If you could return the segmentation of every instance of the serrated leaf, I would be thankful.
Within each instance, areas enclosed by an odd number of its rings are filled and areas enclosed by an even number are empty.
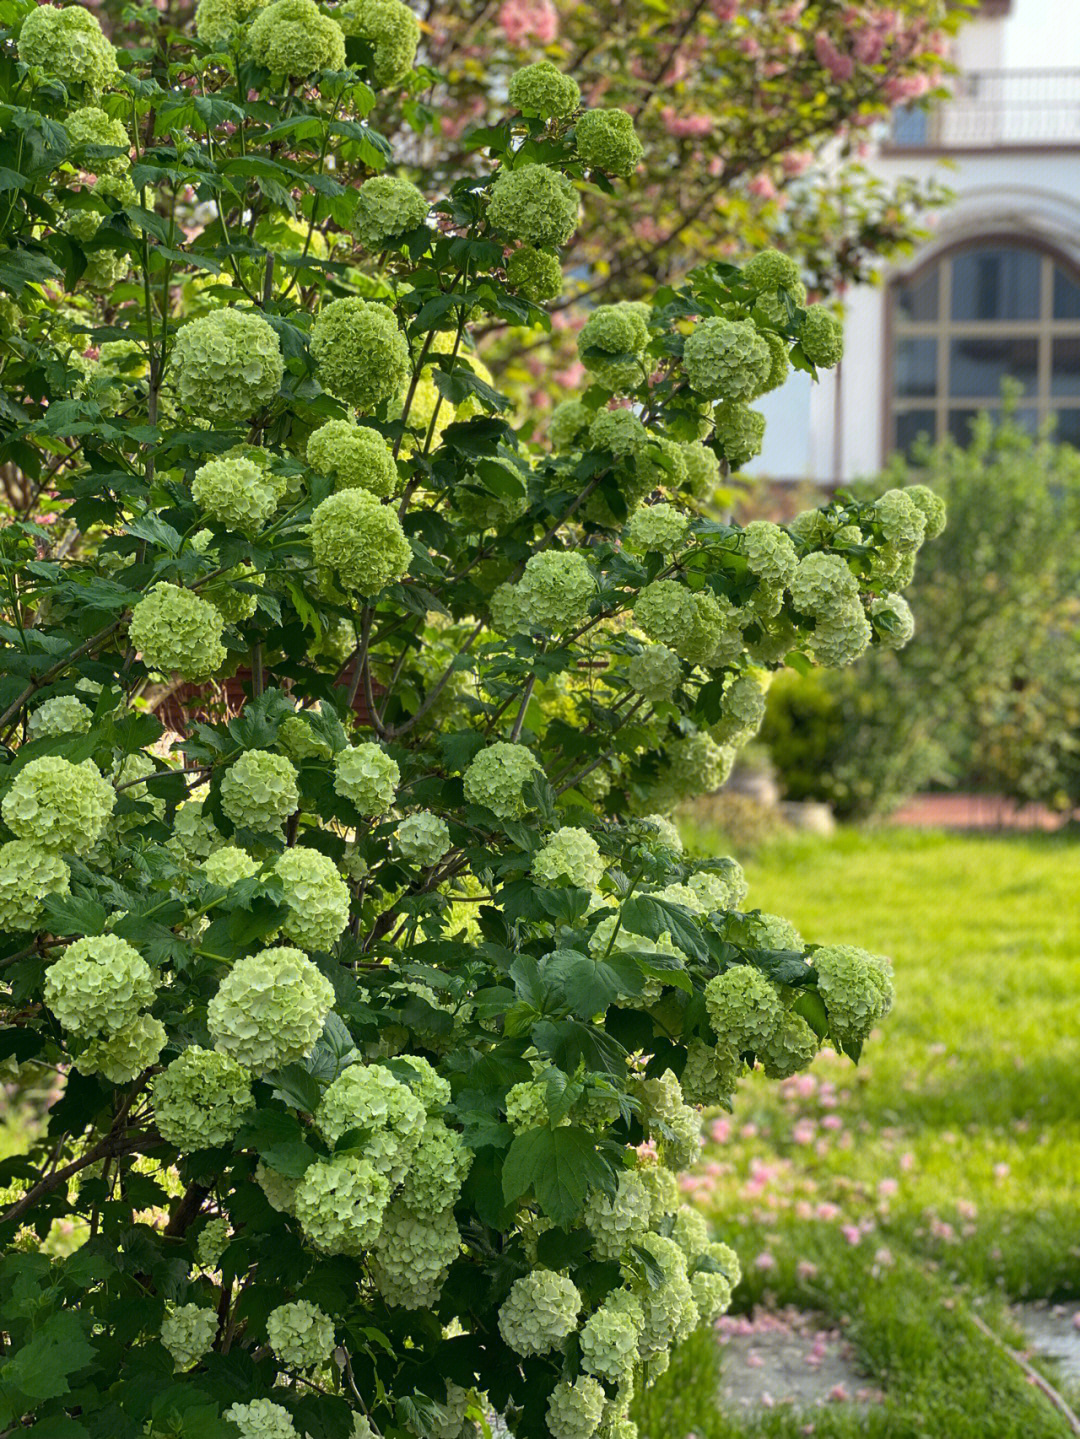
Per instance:
[[[598,1188],[610,1193],[615,1178],[609,1164],[597,1150],[593,1136],[578,1128],[563,1126],[556,1129],[542,1128],[529,1130],[516,1136],[504,1160],[502,1172],[503,1197],[510,1204],[530,1192],[546,1214],[558,1225],[568,1224],[580,1214],[588,1190]]]

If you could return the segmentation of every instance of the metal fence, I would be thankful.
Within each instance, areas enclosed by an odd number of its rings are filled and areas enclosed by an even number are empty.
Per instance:
[[[1006,146],[1047,146],[1080,145],[1080,69],[974,71],[952,77],[953,95],[928,110],[909,108],[894,112],[887,144],[895,148],[979,149]]]

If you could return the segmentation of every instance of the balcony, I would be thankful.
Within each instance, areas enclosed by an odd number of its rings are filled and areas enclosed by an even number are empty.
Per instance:
[[[961,151],[1018,148],[1080,147],[1080,69],[974,71],[952,77],[953,95],[925,110],[912,107],[894,112],[885,145],[890,150]]]

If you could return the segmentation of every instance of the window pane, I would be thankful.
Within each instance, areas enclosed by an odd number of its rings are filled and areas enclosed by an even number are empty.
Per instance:
[[[895,448],[905,454],[910,454],[917,440],[922,436],[933,441],[936,436],[936,418],[935,411],[928,409],[921,409],[901,412],[895,416]]]
[[[996,424],[1000,424],[1002,418],[999,408],[985,405],[974,408],[952,408],[949,413],[947,425],[948,433],[962,446],[966,447],[971,441],[973,427],[979,415],[989,413]],[[1015,411],[1012,416],[1012,422],[1030,434],[1035,435],[1038,431],[1039,423],[1038,412],[1033,408],[1023,408]]]
[[[938,344],[935,339],[909,338],[899,340],[896,349],[895,380],[895,394],[901,398],[933,397],[937,391],[937,366]]]
[[[940,281],[940,270],[936,267],[921,280],[916,282],[897,284],[896,291],[897,313],[900,319],[918,323],[931,322],[938,320]]]
[[[970,444],[972,436],[972,428],[980,411],[975,409],[954,409],[949,412],[947,426],[949,435],[963,448]]]
[[[1056,397],[1080,397],[1080,337],[1057,339],[1053,341],[1052,353],[1051,394]]]
[[[958,321],[981,321],[1037,319],[1040,311],[1040,281],[1042,257],[1038,252],[1001,246],[968,251],[955,256],[952,262],[952,319]]]
[[[1011,378],[1023,384],[1025,394],[1031,394],[1036,386],[1038,341],[1034,338],[965,338],[951,341],[949,391],[951,397],[992,399],[1000,394],[1003,379]]]
[[[1080,320],[1080,287],[1061,268],[1055,268],[1053,314],[1054,320]]]
[[[1054,413],[1057,421],[1054,437],[1058,441],[1080,448],[1080,409],[1075,408],[1059,409]]]

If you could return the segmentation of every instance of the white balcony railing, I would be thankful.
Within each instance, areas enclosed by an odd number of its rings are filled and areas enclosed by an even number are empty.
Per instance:
[[[887,143],[893,148],[968,149],[1080,145],[1080,69],[1048,69],[1035,71],[1009,70],[967,72],[952,78],[953,95],[928,110],[910,108],[894,112]]]

